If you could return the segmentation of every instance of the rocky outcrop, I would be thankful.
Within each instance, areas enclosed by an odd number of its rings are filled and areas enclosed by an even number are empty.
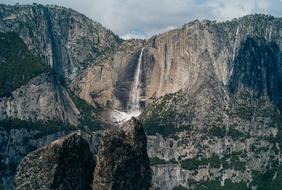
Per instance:
[[[150,188],[151,184],[151,170],[149,164],[149,159],[147,155],[147,141],[146,136],[141,123],[137,119],[133,118],[124,124],[120,127],[111,129],[106,131],[102,139],[100,147],[97,158],[97,163],[94,174],[93,189],[97,190],[124,189],[132,190],[135,189],[146,190]]]
[[[111,50],[118,45],[121,40],[114,34],[105,28],[100,24],[73,10],[57,6],[46,6],[35,4],[30,5],[18,5],[14,6],[4,5],[0,5],[0,31],[3,32],[12,31],[18,33],[32,52],[40,56],[44,62],[52,67],[59,78],[63,79],[64,77],[71,80],[75,77],[80,69],[92,63],[94,59],[106,51]]]
[[[17,89],[13,92],[11,97],[0,98],[0,119],[16,118],[18,119],[30,121],[47,121],[52,120],[59,121],[73,125],[79,125],[80,113],[76,106],[71,99],[65,89],[60,86],[52,74],[42,74],[37,77],[33,78],[28,84]]]
[[[28,154],[22,161],[17,170],[16,181],[16,189],[100,189],[134,189],[147,190],[154,187],[150,185],[152,176],[149,161],[147,154],[147,141],[145,133],[141,123],[137,119],[133,118],[118,128],[107,129],[102,136],[100,132],[91,133],[89,134],[81,131],[75,132],[59,139],[46,146]]]
[[[44,147],[31,153],[23,159],[18,168],[16,179],[16,189],[86,189],[84,190],[91,189],[91,185],[93,176],[93,172],[95,165],[95,157],[96,152],[92,152],[88,141],[78,132],[69,135],[61,139],[59,139]],[[96,138],[95,141],[100,139],[94,136],[91,138]]]

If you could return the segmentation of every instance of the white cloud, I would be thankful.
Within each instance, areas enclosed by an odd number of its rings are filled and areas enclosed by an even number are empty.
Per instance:
[[[248,14],[252,13],[255,6],[255,0],[245,0],[227,1],[217,0],[213,0],[206,4],[211,8],[214,18],[218,20],[227,20],[231,19],[235,17],[241,17],[247,14]]]
[[[99,22],[116,33],[125,38],[136,37],[146,38],[147,37],[179,26],[195,19],[209,19],[226,20],[252,13],[261,13],[272,14],[275,16],[282,16],[282,0],[102,0],[49,0],[1,0],[5,3],[14,3],[18,2],[23,3],[30,3],[34,1],[39,3],[48,4],[57,4],[73,8],[78,11]]]

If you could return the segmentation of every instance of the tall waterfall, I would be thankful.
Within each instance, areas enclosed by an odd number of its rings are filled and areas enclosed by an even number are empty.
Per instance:
[[[136,117],[140,115],[141,113],[140,103],[141,99],[141,73],[142,75],[141,68],[143,52],[144,48],[142,48],[141,52],[138,59],[137,68],[134,75],[134,80],[131,86],[131,90],[130,91],[128,104],[126,113],[118,110],[112,110],[110,114],[110,118],[112,122],[119,124],[120,124],[128,120],[132,117]]]
[[[143,52],[144,48],[142,48],[141,52],[138,59],[137,69],[136,69],[134,77],[134,81],[131,87],[131,90],[129,95],[129,99],[127,111],[129,113],[132,115],[137,116],[141,113],[140,107],[141,89],[141,68]]]

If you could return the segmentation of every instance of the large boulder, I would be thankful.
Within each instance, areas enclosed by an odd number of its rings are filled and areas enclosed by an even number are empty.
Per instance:
[[[112,128],[106,131],[105,132],[102,138],[99,150],[97,157],[97,161],[94,174],[93,186],[93,190],[116,190],[120,189],[135,190],[146,190],[150,188],[151,184],[151,179],[152,175],[149,162],[149,159],[147,155],[147,140],[142,124],[137,119],[133,118],[121,126],[116,128]]]
[[[95,160],[93,151],[93,147],[89,147],[89,142],[82,136],[80,132],[75,132],[61,139],[57,140],[46,146],[31,153],[24,158],[18,168],[16,178],[16,189],[20,190],[27,189],[71,189],[84,190],[91,189],[92,178],[95,165]]]

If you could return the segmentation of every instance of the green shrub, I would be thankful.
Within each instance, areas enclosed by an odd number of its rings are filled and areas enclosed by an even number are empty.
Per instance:
[[[181,166],[183,169],[190,170],[195,170],[199,168],[199,166],[206,165],[208,165],[208,163],[206,159],[204,159],[200,160],[195,158],[193,159],[186,159],[181,161]]]
[[[156,123],[151,123],[145,122],[143,126],[144,126],[145,131],[147,135],[154,135],[159,134],[165,137],[174,137],[175,139],[175,133],[183,131],[189,129],[189,127],[178,127],[171,125],[160,125]]]
[[[173,164],[177,164],[176,160],[174,159],[172,159],[168,161],[161,159],[157,157],[153,157],[151,158],[150,159],[150,165],[153,166],[158,165]]]
[[[233,183],[232,181],[228,180],[226,180],[223,187],[222,186],[222,190],[245,190],[249,189],[247,188],[247,184],[243,182],[237,183]]]
[[[229,180],[226,180],[223,187],[222,185],[221,187],[220,181],[216,180],[212,180],[214,181],[203,181],[195,182],[197,181],[192,181],[192,183],[189,183],[190,185],[193,184],[197,186],[196,190],[248,190],[246,183],[242,182],[238,183],[234,183]]]
[[[281,190],[282,184],[282,171],[281,167],[277,167],[279,168],[274,168],[263,173],[262,172],[254,171],[252,173],[253,183],[252,181],[251,185],[257,185],[257,190]],[[276,178],[273,177],[276,175]]]
[[[209,158],[203,158],[199,159],[195,158],[191,159],[186,159],[181,161],[181,167],[184,169],[191,170],[195,170],[199,168],[201,166],[208,166],[209,163],[211,168],[219,168],[221,164],[221,160],[218,155],[214,155]]]
[[[222,157],[221,162],[223,166],[225,169],[230,168],[232,168],[239,171],[245,171],[246,169],[246,164],[244,162],[240,161],[240,155],[244,154],[244,152],[240,151],[242,152],[231,152],[233,153],[226,155],[223,159]]]
[[[158,165],[162,165],[166,164],[166,161],[157,157],[152,157],[154,158],[150,158],[150,165],[153,166]]]
[[[22,129],[35,130],[41,132],[41,133],[37,135],[43,134],[41,135],[51,134],[57,132],[61,130],[72,130],[75,128],[72,126],[67,126],[61,122],[57,121],[36,122],[35,122],[17,119],[15,118],[9,118],[11,119],[0,120],[0,127],[2,127],[6,130],[17,129]]]
[[[249,105],[245,104],[246,105],[239,105],[236,109],[236,114],[241,118],[245,120],[246,120],[250,121],[252,118],[254,113],[254,109],[255,109],[253,105]]]
[[[245,136],[243,133],[236,129],[235,128],[234,126],[231,126],[228,131],[227,134],[229,136],[233,139],[239,139]]]
[[[221,160],[218,155],[213,155],[213,156],[207,159],[208,163],[210,163],[210,167],[215,168],[220,168],[221,162]]]
[[[210,134],[217,137],[223,138],[225,136],[226,132],[226,128],[224,127],[214,127],[210,129]]]
[[[187,188],[182,186],[183,185],[180,185],[175,187],[174,186],[173,190],[189,190]]]

